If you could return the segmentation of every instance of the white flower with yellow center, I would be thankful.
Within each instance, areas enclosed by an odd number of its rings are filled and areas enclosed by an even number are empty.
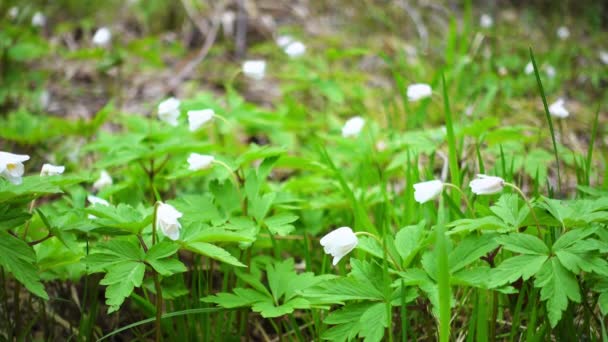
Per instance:
[[[0,151],[0,176],[5,178],[12,183],[17,185],[22,183],[22,177],[24,173],[24,167],[23,163],[31,158],[27,155],[21,155],[5,152]]]

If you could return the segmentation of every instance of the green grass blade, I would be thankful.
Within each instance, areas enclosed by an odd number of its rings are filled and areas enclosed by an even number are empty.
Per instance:
[[[456,146],[456,141],[453,124],[448,95],[447,94],[447,88],[445,79],[445,75],[442,74],[443,93],[445,117],[446,125],[447,137],[449,153],[448,157],[448,161],[450,170],[450,174],[451,182],[457,186],[460,186],[460,173],[458,163],[458,154]],[[453,196],[456,203],[460,203],[460,196],[457,192]]]
[[[598,105],[593,123],[591,135],[589,145],[586,161],[586,165],[585,170],[587,184],[585,185],[590,185],[590,177],[592,160],[594,143],[597,135],[598,123],[599,119],[600,105]]]
[[[541,96],[543,103],[546,118],[548,122],[552,140],[553,146],[556,162],[558,181],[558,190],[561,191],[561,180],[560,167],[557,146],[556,142],[554,129],[545,94],[544,90],[540,76],[539,70],[531,47],[530,46],[529,51],[535,74],[538,86]]]

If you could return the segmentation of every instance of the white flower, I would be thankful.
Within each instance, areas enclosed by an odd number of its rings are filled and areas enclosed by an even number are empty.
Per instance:
[[[246,76],[256,80],[260,80],[264,78],[265,75],[266,63],[264,60],[247,60],[242,65],[242,71]]]
[[[8,11],[8,16],[12,19],[16,19],[19,14],[19,8],[15,6],[12,6]]]
[[[564,40],[570,37],[570,32],[568,28],[564,26],[562,26],[557,29],[557,35],[560,39]]]
[[[42,167],[40,175],[43,176],[53,176],[63,174],[65,170],[65,166],[58,166],[46,163],[45,162]]]
[[[340,227],[321,238],[320,243],[324,248],[324,252],[333,256],[332,264],[335,266],[340,260],[342,258],[356,247],[358,243],[358,239],[350,227]]]
[[[413,84],[408,86],[407,91],[408,100],[411,101],[416,101],[424,98],[429,97],[432,95],[432,88],[427,84],[417,83],[419,84]]]
[[[284,48],[286,47],[294,41],[293,37],[292,37],[288,35],[282,35],[277,38],[276,42],[279,47]]]
[[[493,176],[481,175],[477,175],[477,178],[471,181],[469,185],[473,193],[480,195],[485,195],[494,194],[500,192],[504,187],[505,182],[502,178]]]
[[[365,121],[362,117],[358,116],[356,116],[347,120],[343,127],[342,128],[342,136],[346,138],[351,137],[355,137],[359,135],[363,128],[365,123]]]
[[[51,100],[51,95],[49,91],[45,89],[40,93],[39,100],[40,107],[45,109],[48,108]]]
[[[549,113],[553,116],[559,118],[565,118],[569,116],[569,111],[565,108],[564,103],[565,105],[565,100],[561,98],[559,98],[559,99],[549,106]]]
[[[481,15],[480,20],[480,26],[484,28],[489,28],[493,26],[493,18],[489,15],[484,13],[484,14]]]
[[[375,147],[377,151],[382,152],[386,150],[388,146],[387,147],[387,143],[383,140],[380,140],[376,142]]]
[[[106,200],[96,196],[92,195],[88,195],[87,198],[88,202],[92,204],[93,205],[97,205],[110,206],[110,203]]]
[[[106,27],[100,27],[95,33],[92,39],[92,43],[95,45],[101,46],[105,46],[109,44],[111,40],[112,35],[110,30]]]
[[[438,180],[433,180],[431,181],[421,182],[413,185],[415,192],[414,194],[415,200],[421,204],[436,198],[442,193],[444,185],[442,181]]]
[[[204,155],[196,153],[191,153],[187,161],[189,165],[189,170],[195,171],[207,169],[211,167],[214,160],[215,160],[214,156],[208,155]]]
[[[106,170],[102,170],[99,178],[94,182],[93,187],[94,189],[99,190],[103,189],[104,188],[113,184],[113,180],[112,178]]]
[[[306,50],[306,46],[301,42],[299,41],[295,41],[285,46],[284,51],[288,56],[293,58],[298,57],[304,54]]]
[[[545,71],[548,77],[550,78],[554,78],[556,75],[556,70],[553,66],[549,65],[548,64],[545,68]]]
[[[33,16],[31,22],[32,26],[39,27],[41,27],[45,25],[46,21],[46,17],[40,12],[36,12]]]
[[[158,106],[158,115],[161,121],[165,122],[172,126],[178,126],[178,118],[180,115],[180,100],[173,97],[171,97],[162,102]]]
[[[201,110],[192,110],[187,112],[188,119],[189,123],[189,131],[195,131],[203,125],[213,119],[215,114],[213,109],[205,109]]]
[[[31,158],[27,155],[20,155],[7,152],[0,152],[0,176],[4,177],[10,182],[17,185],[22,183],[22,177],[24,173],[24,167],[23,163]]]
[[[532,63],[533,62],[528,62],[525,67],[524,72],[528,75],[534,72],[534,67]]]
[[[608,64],[608,51],[599,51],[599,57],[601,61],[605,64]]]
[[[221,24],[223,31],[226,36],[230,36],[233,34],[234,30],[234,25],[236,17],[236,16],[235,12],[231,11],[227,11],[222,14],[221,19]]]
[[[156,224],[157,228],[160,228],[161,232],[171,240],[175,240],[179,239],[181,225],[178,220],[184,215],[175,209],[174,207],[168,204],[163,203],[159,203],[157,208],[156,215]]]

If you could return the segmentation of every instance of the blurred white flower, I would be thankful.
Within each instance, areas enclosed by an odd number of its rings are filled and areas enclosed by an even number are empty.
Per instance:
[[[385,141],[384,140],[380,140],[376,142],[375,147],[377,151],[382,152],[386,150],[387,149],[387,145]]]
[[[524,72],[528,75],[534,72],[534,67],[532,63],[533,62],[528,62],[525,67]]]
[[[361,117],[360,116],[356,116],[347,120],[343,127],[342,128],[342,136],[346,138],[351,137],[355,137],[359,135],[363,128],[365,124],[365,120]]]
[[[92,205],[97,205],[110,206],[110,203],[106,200],[102,198],[92,195],[88,195],[87,198],[88,202]]]
[[[432,89],[430,85],[426,84],[419,83],[417,84],[413,84],[408,86],[407,91],[407,96],[409,101],[415,101],[429,97],[432,95]]]
[[[556,70],[553,66],[549,65],[548,65],[544,67],[546,73],[549,78],[554,78],[556,75]]]
[[[284,49],[284,51],[288,56],[293,58],[298,57],[302,55],[306,52],[306,47],[303,43],[299,41],[295,41],[287,45]]]
[[[208,122],[212,120],[215,114],[213,109],[204,109],[202,110],[192,110],[187,112],[188,119],[189,123],[189,130],[194,131],[198,130],[201,126]]]
[[[14,184],[18,185],[22,183],[22,177],[24,173],[24,167],[23,163],[31,158],[27,155],[21,155],[5,152],[0,151],[0,176],[4,177],[10,182]]]
[[[45,25],[46,21],[46,17],[40,12],[36,12],[33,16],[31,22],[32,26],[39,27],[41,27]]]
[[[430,181],[422,182],[414,184],[413,186],[415,190],[414,194],[415,200],[421,204],[436,198],[442,193],[444,185],[442,181],[438,180],[432,180]]]
[[[481,15],[480,20],[480,26],[484,28],[489,28],[493,26],[493,18],[489,15],[484,13],[484,14]]]
[[[282,35],[277,38],[276,42],[279,47],[284,48],[286,47],[294,41],[293,37],[288,35]]]
[[[42,167],[40,175],[43,176],[53,176],[63,174],[65,170],[65,166],[58,166],[46,163],[45,162]]]
[[[550,115],[551,115],[558,118],[564,118],[568,117],[570,113],[569,112],[565,107],[565,101],[563,98],[559,98],[558,100],[553,103],[549,106],[549,111]]]
[[[105,46],[109,44],[111,40],[112,36],[110,29],[106,27],[100,27],[95,33],[92,39],[92,43],[95,45],[100,46]]]
[[[191,153],[187,161],[189,165],[189,170],[195,171],[207,169],[211,167],[215,159],[214,156],[208,155],[204,155],[196,153]]]
[[[51,95],[49,91],[45,89],[40,93],[39,100],[40,107],[44,109],[48,108],[49,105],[51,100]]]
[[[357,237],[350,227],[340,227],[321,238],[320,243],[324,248],[324,252],[333,256],[332,264],[335,266],[341,259],[355,248],[359,242]]]
[[[174,207],[168,204],[163,203],[159,203],[156,212],[156,224],[157,228],[160,228],[161,232],[171,240],[175,240],[179,239],[181,225],[178,220],[184,215],[175,209]]]
[[[242,70],[244,74],[248,77],[256,80],[260,80],[265,77],[266,63],[264,60],[247,60],[242,65]]]
[[[505,76],[509,73],[508,72],[507,68],[503,66],[499,66],[498,69],[498,74],[501,76]]]
[[[599,57],[602,62],[603,63],[608,65],[608,51],[600,51],[599,53]]]
[[[497,193],[501,191],[504,187],[505,182],[501,177],[490,176],[479,174],[476,179],[472,180],[469,185],[473,193],[480,195],[488,195]]]
[[[234,26],[236,18],[236,16],[235,12],[231,11],[227,11],[222,14],[221,20],[221,24],[224,34],[224,35],[228,36],[232,36],[232,35],[234,31]]]
[[[19,13],[19,8],[15,6],[13,6],[8,10],[8,14],[9,18],[14,19],[16,19],[18,17]]]
[[[167,123],[172,126],[178,126],[178,119],[180,115],[180,100],[173,97],[171,97],[161,102],[158,106],[158,115],[160,120]]]
[[[570,33],[569,29],[565,26],[562,26],[557,29],[557,36],[562,40],[569,38],[570,34]]]
[[[104,188],[113,184],[113,180],[109,173],[105,170],[101,170],[100,177],[94,182],[93,187],[94,189],[99,191],[100,190]]]

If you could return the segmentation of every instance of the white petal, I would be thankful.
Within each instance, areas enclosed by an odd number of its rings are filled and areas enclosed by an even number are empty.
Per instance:
[[[106,27],[100,27],[95,33],[92,39],[93,44],[100,46],[104,46],[108,44],[110,42],[112,35],[110,30]]]
[[[472,180],[469,185],[473,193],[480,195],[485,195],[494,194],[500,192],[503,188],[505,183],[503,179],[499,177],[482,175],[478,175],[476,179]]]
[[[342,136],[346,138],[351,137],[355,137],[359,135],[363,128],[365,124],[365,120],[361,117],[359,116],[355,116],[346,121],[346,122],[342,128]]]
[[[293,57],[293,58],[298,57],[304,54],[306,50],[306,46],[301,42],[299,41],[295,41],[285,46],[284,51],[288,56]]]
[[[47,164],[44,164],[41,170],[41,176],[51,176],[63,174],[65,170],[65,166],[58,166],[46,163]]]
[[[560,39],[564,40],[568,38],[570,36],[570,32],[568,28],[564,26],[562,26],[557,29],[557,35]]]
[[[525,74],[530,74],[534,72],[534,67],[531,61],[530,63],[529,61],[528,65],[527,63],[524,70]]]
[[[243,73],[248,77],[253,78],[251,79],[259,80],[263,79],[265,75],[266,63],[264,60],[248,60],[243,63],[242,68]]]
[[[560,118],[564,118],[568,117],[570,113],[569,112],[565,107],[565,101],[561,98],[549,106],[549,112],[552,116]]]
[[[213,109],[205,109],[201,110],[192,110],[187,112],[189,124],[189,131],[195,131],[203,125],[209,121],[212,120],[215,114]]]
[[[180,107],[181,101],[173,97],[172,97],[162,102],[158,105],[158,115],[161,120],[173,126],[178,126],[178,120],[180,113]]]
[[[106,200],[101,198],[93,195],[88,195],[87,198],[88,202],[94,205],[98,204],[99,205],[108,206],[111,204]]]
[[[94,189],[99,190],[103,189],[104,188],[113,184],[113,180],[112,178],[106,170],[102,170],[99,179],[94,182],[93,187]]]
[[[214,156],[208,155],[203,155],[196,153],[191,153],[188,159],[189,169],[194,171],[207,169],[211,167],[214,160],[215,160]]]
[[[172,240],[177,240],[179,236],[181,225],[178,220],[183,214],[169,204],[164,203],[160,203],[157,208],[156,217],[156,225],[161,231],[165,235]]]
[[[443,183],[439,180],[434,180],[430,181],[414,184],[413,186],[415,190],[414,196],[416,201],[420,203],[424,203],[435,198],[439,196],[443,190]]]
[[[33,26],[37,27],[41,27],[45,25],[46,21],[46,17],[40,12],[36,12],[33,16],[31,21],[32,25]]]
[[[408,86],[407,91],[408,100],[411,101],[416,101],[425,98],[430,97],[432,94],[432,88],[427,84],[417,83],[419,84],[413,84]]]
[[[489,28],[493,26],[493,18],[489,15],[484,13],[484,14],[481,15],[480,20],[480,26],[484,28]]]
[[[294,41],[293,37],[292,37],[288,35],[282,35],[277,38],[276,42],[279,47],[284,48],[286,47]]]
[[[324,248],[324,252],[333,256],[333,265],[335,266],[339,261],[343,257],[352,251],[358,245],[358,239],[350,227],[340,227],[321,238],[320,243]]]

